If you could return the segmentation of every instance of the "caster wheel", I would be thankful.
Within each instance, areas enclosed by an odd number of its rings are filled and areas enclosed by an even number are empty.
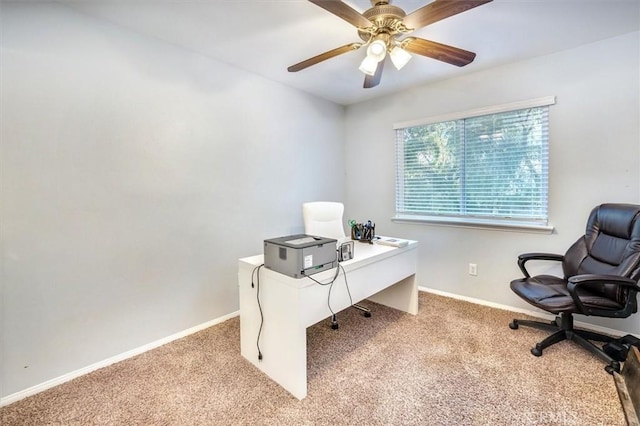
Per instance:
[[[373,315],[369,312],[365,311],[364,313],[364,317],[367,317],[368,318],[372,316]]]
[[[537,346],[533,348],[532,347],[531,352],[534,356],[539,357],[542,355],[542,349],[541,349]]]
[[[516,320],[513,320],[510,324],[509,322],[509,327],[513,330],[515,330],[519,328],[519,326]]]
[[[619,373],[620,371],[620,366],[619,362],[615,361],[612,362],[612,363],[606,366],[605,367],[605,371],[610,374],[613,375],[614,372]]]

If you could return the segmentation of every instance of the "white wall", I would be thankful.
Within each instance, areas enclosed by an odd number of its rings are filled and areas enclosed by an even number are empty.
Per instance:
[[[640,202],[640,186],[639,33],[633,33],[562,52],[443,81],[380,99],[347,107],[347,138],[346,159],[359,158],[347,163],[346,215],[350,218],[376,221],[376,233],[416,239],[420,242],[419,267],[419,285],[451,293],[520,308],[532,308],[509,291],[509,282],[522,275],[516,265],[517,254],[532,251],[564,252],[584,231],[587,216],[595,205],[605,202]],[[556,232],[551,235],[426,225],[393,223],[395,200],[395,163],[393,123],[540,97],[557,96],[557,104],[550,107],[550,221]],[[591,320],[597,324],[628,332],[640,333],[640,315],[624,320]],[[468,276],[468,263],[478,264],[478,277]],[[427,59],[415,57],[409,65],[428,67]]]
[[[119,28],[52,3],[2,4],[2,84],[1,209],[2,221],[2,348],[0,396],[8,395],[238,310],[237,258],[262,252],[262,239],[303,231],[300,204],[313,199],[343,199],[344,108],[217,62]]]

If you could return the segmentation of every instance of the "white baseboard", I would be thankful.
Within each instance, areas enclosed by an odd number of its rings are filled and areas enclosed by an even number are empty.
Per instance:
[[[101,361],[63,375],[4,397],[0,398],[0,407],[5,406],[64,383],[99,369],[138,355],[181,338],[185,337],[215,325],[219,324],[239,315],[239,310],[232,313],[198,325],[166,337]]]
[[[527,315],[546,320],[553,320],[556,316],[545,312],[528,310],[500,304],[483,300],[455,294],[420,286],[418,290],[468,302],[489,307]],[[623,331],[574,320],[574,325],[582,328],[609,335],[618,336],[622,334],[630,334]]]

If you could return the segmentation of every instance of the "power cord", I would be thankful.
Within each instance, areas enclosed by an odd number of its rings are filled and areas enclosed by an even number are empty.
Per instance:
[[[321,286],[325,286],[330,285],[327,300],[327,304],[329,309],[332,314],[332,328],[337,330],[338,326],[336,316],[336,314],[333,310],[330,302],[331,296],[331,292],[334,284],[339,275],[340,271],[342,271],[344,278],[345,285],[349,298],[351,307],[354,305],[348,282],[346,272],[343,266],[339,262],[335,273],[331,281],[324,283],[317,280],[311,276],[305,274],[305,276]]]
[[[256,289],[256,297],[261,319],[258,334],[256,341],[256,345],[258,352],[258,360],[262,360],[263,356],[260,347],[259,343],[262,329],[263,328],[264,320],[259,294],[260,294],[260,270],[264,265],[264,263],[253,269],[251,277],[251,287]],[[255,284],[254,283],[254,277],[256,277]]]
[[[331,306],[331,293],[333,286],[342,270],[345,284],[351,305],[353,305],[353,300],[348,283],[346,271],[342,265],[339,262],[338,265],[335,269],[335,274],[329,282],[324,283],[317,280],[310,275],[302,274],[321,286],[329,286],[329,289],[327,299],[327,305],[332,315],[332,328],[337,330],[338,326],[336,315]],[[256,298],[260,315],[260,325],[256,341],[256,345],[258,353],[258,360],[262,360],[263,358],[259,343],[264,323],[264,317],[260,299],[260,270],[264,265],[264,263],[252,269],[251,280],[251,287],[256,289]]]
[[[336,280],[339,274],[340,268],[336,266],[335,274],[331,280],[331,281],[324,283],[317,280],[311,276],[305,274],[305,276],[321,286],[325,286],[329,285],[329,289],[327,299],[327,304],[328,308],[332,314],[332,329],[338,329],[337,317],[331,306],[330,300],[331,298],[331,291]]]
[[[345,284],[345,286],[347,290],[350,301],[350,303],[353,307],[353,302],[352,297],[350,291],[349,285],[348,284],[346,271],[345,271],[343,266],[340,264],[339,263],[339,268],[341,268],[343,273]]]

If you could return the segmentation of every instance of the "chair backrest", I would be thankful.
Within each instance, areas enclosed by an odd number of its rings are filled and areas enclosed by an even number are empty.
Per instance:
[[[305,230],[305,234],[337,239],[345,237],[343,221],[344,204],[337,202],[309,202],[302,205],[303,218]]]
[[[587,222],[585,235],[570,247],[565,255],[563,266],[565,277],[581,274],[598,274],[613,275],[631,278],[637,281],[640,276],[640,206],[628,204],[603,204],[593,209]],[[626,295],[621,293],[618,286],[604,285],[598,288],[589,289],[619,302],[624,302]]]

